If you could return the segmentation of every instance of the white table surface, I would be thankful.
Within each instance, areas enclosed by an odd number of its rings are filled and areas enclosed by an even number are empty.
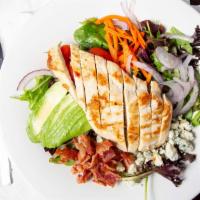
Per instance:
[[[0,40],[2,44],[5,57],[9,50],[12,46],[12,41],[16,38],[24,24],[28,22],[28,21],[34,14],[39,9],[47,4],[51,0],[0,0]],[[12,172],[13,184],[6,186],[0,186],[0,200],[44,200],[46,199],[34,189],[23,176],[12,161],[12,159],[9,155],[10,161],[11,159]],[[1,137],[0,138],[0,151],[3,146]],[[200,11],[200,6],[196,6],[195,8]],[[188,3],[190,0],[183,0]],[[0,135],[1,136],[1,132]]]

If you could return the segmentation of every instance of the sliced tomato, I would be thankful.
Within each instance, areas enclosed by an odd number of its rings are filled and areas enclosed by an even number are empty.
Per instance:
[[[70,46],[68,45],[64,45],[62,46],[61,47],[61,51],[65,60],[66,64],[69,64],[70,60]]]
[[[111,60],[113,60],[109,52],[101,48],[99,48],[95,47],[97,48],[92,48],[88,51],[91,53],[97,55],[106,59],[107,60],[113,61]]]
[[[72,67],[70,65],[70,57],[71,55],[70,50],[70,46],[68,45],[62,45],[64,46],[60,46],[62,47],[60,48],[66,64],[66,66],[69,72],[70,76],[72,80],[73,81],[74,81],[74,77]]]

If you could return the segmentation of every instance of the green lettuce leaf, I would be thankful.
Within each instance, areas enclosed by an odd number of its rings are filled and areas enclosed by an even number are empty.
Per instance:
[[[200,124],[200,95],[199,95],[195,103],[191,109],[184,115],[187,120],[192,123],[193,126],[199,126]],[[200,89],[200,75],[199,71],[195,70],[195,77],[198,83]]]
[[[91,18],[93,19],[88,19],[82,23],[84,24],[74,32],[74,37],[75,41],[79,44],[81,49],[85,49],[86,50],[94,47],[98,47],[106,49],[108,49],[108,45],[105,39],[105,37],[104,24],[100,24],[98,25],[94,23],[95,18]]]
[[[49,87],[50,82],[54,79],[53,78],[52,76],[40,76],[35,79],[35,86],[30,89],[25,90],[23,94],[21,96],[17,97],[14,98],[18,98],[16,99],[23,101],[27,101],[29,104],[29,109],[34,112],[37,112],[40,107],[40,106],[42,99],[42,98],[45,94]]]
[[[150,57],[154,65],[157,70],[157,71],[161,73],[165,81],[166,80],[171,80],[175,77],[179,77],[179,74],[178,69],[173,70],[169,71],[167,70],[163,70],[163,65],[159,60],[155,54],[154,52]]]
[[[180,39],[172,39],[173,43],[180,49],[183,49],[190,54],[192,54],[192,48],[191,44],[187,41]],[[174,27],[173,26],[170,30],[170,33],[179,35],[183,35],[183,33],[176,28]]]

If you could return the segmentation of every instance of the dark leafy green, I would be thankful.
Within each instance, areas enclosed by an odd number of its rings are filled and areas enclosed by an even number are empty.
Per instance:
[[[76,42],[80,45],[80,48],[86,50],[94,47],[98,47],[106,49],[108,49],[108,45],[105,39],[105,37],[104,24],[100,24],[98,25],[94,23],[94,18],[91,19],[93,20],[89,19],[83,22],[83,25],[74,32],[74,38]]]

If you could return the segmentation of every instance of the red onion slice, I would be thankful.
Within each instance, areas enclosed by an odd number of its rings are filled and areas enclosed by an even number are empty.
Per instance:
[[[185,92],[183,88],[179,83],[177,83],[173,80],[169,81],[166,81],[160,84],[168,86],[171,90],[170,89],[171,93],[170,91],[167,95],[170,100],[173,104],[183,100],[184,96],[185,96]]]
[[[188,77],[188,66],[181,64],[183,65],[180,65],[179,69],[180,75],[180,79],[184,81],[187,81]]]
[[[183,63],[184,66],[189,66],[189,64],[193,58],[193,56],[191,55],[187,55],[187,56]]]
[[[22,78],[17,87],[18,92],[20,90],[24,90],[29,83],[36,77],[38,76],[47,75],[54,76],[52,72],[50,70],[46,69],[38,69],[40,70],[35,70],[27,74]]]
[[[159,60],[164,66],[164,68],[169,70],[170,69],[174,69],[179,67],[182,63],[181,59],[180,59],[177,57],[169,53],[162,47],[157,47],[155,51],[156,56]]]
[[[162,77],[154,68],[149,65],[148,65],[145,63],[140,62],[136,61],[132,61],[133,64],[137,66],[137,67],[146,71],[151,74],[154,78],[154,79],[160,83],[163,82],[163,78]]]
[[[161,37],[165,37],[171,39],[178,39],[186,41],[190,43],[193,43],[194,39],[194,38],[191,37],[186,35],[180,35],[176,34],[164,33],[166,34],[162,34]]]
[[[113,22],[115,26],[117,26],[123,30],[126,30],[124,31],[129,30],[129,28],[127,24],[127,23],[121,21],[116,19],[114,19]]]
[[[136,2],[135,0],[122,0],[121,3],[121,7],[126,17],[127,16],[141,31],[141,28],[142,30],[141,25],[139,21],[134,13],[135,6]]]
[[[176,107],[173,111],[173,115],[175,118],[178,114],[179,116],[180,111],[182,108],[184,104],[184,100],[183,100],[179,102],[178,103]]]
[[[191,86],[193,86],[195,82],[194,71],[194,69],[191,65],[188,69],[189,83],[190,81]]]
[[[190,110],[191,107],[193,106],[197,99],[199,91],[198,84],[195,80],[195,83],[192,91],[190,97],[189,101],[184,105],[179,114],[183,114]]]
[[[193,57],[192,55],[187,55],[187,56],[184,61],[183,63],[179,68],[180,76],[181,80],[186,81],[188,80],[188,72],[191,77],[192,73],[191,69],[189,73],[189,65],[190,61],[194,58]],[[194,78],[191,79],[194,81]],[[194,72],[193,73],[194,75]]]
[[[192,84],[189,82],[182,81],[179,79],[178,78],[174,78],[174,81],[180,84],[180,86],[182,86],[184,90],[184,94],[182,98],[184,99],[189,93],[192,87]]]

